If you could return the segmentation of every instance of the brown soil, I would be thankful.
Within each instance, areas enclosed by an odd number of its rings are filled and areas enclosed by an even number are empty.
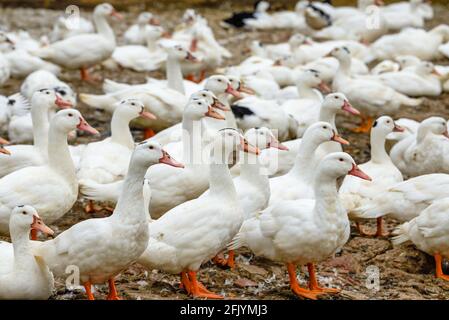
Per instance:
[[[344,289],[341,294],[332,296],[323,296],[322,299],[449,299],[449,283],[434,277],[434,263],[432,258],[417,250],[411,245],[394,248],[388,240],[361,237],[354,233],[349,241],[335,258],[327,260],[318,266],[319,282]],[[254,257],[248,250],[238,250],[237,265],[234,270],[224,270],[209,263],[205,264],[199,273],[199,278],[212,291],[224,294],[229,299],[297,299],[289,289],[287,271],[282,265],[260,258]],[[187,295],[179,287],[179,277],[155,271],[150,272],[137,265],[134,265],[117,277],[118,291],[124,299],[187,299]],[[201,8],[199,12],[207,18],[221,43],[231,50],[234,56],[227,64],[236,64],[245,58],[244,50],[251,40],[258,39],[265,43],[274,43],[287,40],[292,33],[288,31],[264,32],[245,32],[221,29],[218,24],[221,19],[229,15],[230,7],[226,3],[217,8]],[[0,13],[11,30],[22,28],[30,31],[34,37],[50,32],[52,22],[62,12],[39,9],[0,9]],[[369,157],[369,140],[367,134],[355,134],[348,130],[356,125],[357,119],[339,116],[337,122],[343,136],[352,142],[346,150],[360,163],[365,162]],[[439,115],[449,119],[449,94],[445,94],[435,99],[426,99],[418,109],[404,109],[392,116],[397,117],[405,116],[419,121],[431,115]],[[127,70],[112,71],[106,70],[98,70],[104,77],[123,82],[134,83],[144,82],[146,76],[164,77],[161,73],[137,73]],[[78,222],[93,217],[83,212],[81,203],[78,204],[56,224],[51,226],[58,233]],[[108,135],[109,127],[109,116],[99,112],[93,112],[80,103],[79,108],[89,122],[101,131],[104,137]],[[101,85],[93,86],[80,82],[78,72],[66,71],[60,77],[71,84],[77,92],[101,93]],[[169,12],[162,10],[154,10],[162,19],[164,25],[171,30],[182,14],[182,9],[174,9]],[[368,266],[377,266],[380,271],[380,291],[367,289],[366,283],[369,278],[367,272]],[[81,291],[69,291],[64,287],[63,282],[59,281],[54,299],[85,299]],[[119,40],[129,24],[133,22],[138,12],[134,11],[125,14],[125,23],[113,23]],[[436,7],[436,18],[429,23],[429,27],[448,21],[449,15],[447,8]],[[19,90],[21,80],[11,80],[1,90],[1,94],[11,94]],[[106,286],[97,286],[97,298],[104,298],[107,290]],[[387,227],[390,231],[398,223],[387,219]],[[91,138],[79,137],[77,143],[86,143]],[[301,272],[300,276],[305,285],[307,278],[307,272]],[[142,140],[141,131],[135,131],[136,140]],[[373,230],[374,222],[365,224]],[[447,60],[437,62],[447,64]]]

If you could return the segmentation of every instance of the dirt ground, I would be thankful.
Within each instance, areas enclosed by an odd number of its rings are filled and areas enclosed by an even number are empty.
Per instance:
[[[323,299],[449,299],[449,283],[435,278],[433,258],[417,250],[411,245],[394,248],[387,239],[374,239],[361,237],[354,233],[349,241],[337,256],[318,265],[319,281],[323,284],[343,289],[340,295],[322,296]],[[238,250],[237,265],[234,270],[225,270],[208,263],[204,265],[199,274],[199,278],[210,290],[225,295],[227,299],[298,299],[289,289],[287,271],[282,265],[260,258],[256,258],[248,250]],[[180,289],[178,277],[155,271],[150,272],[137,265],[133,265],[117,277],[117,286],[122,299],[185,299],[189,297]],[[202,8],[198,11],[207,18],[220,42],[233,52],[234,57],[227,62],[228,65],[236,64],[246,57],[244,52],[251,40],[258,39],[265,43],[275,43],[287,40],[292,33],[288,31],[245,32],[232,30],[225,30],[217,24],[224,17],[229,15],[230,9],[227,4],[217,8]],[[40,36],[50,31],[52,23],[61,12],[46,10],[0,8],[0,15],[4,23],[12,30],[22,28],[31,32],[33,36]],[[360,164],[369,158],[369,137],[365,134],[355,134],[348,130],[355,126],[357,120],[343,116],[337,117],[337,124],[343,136],[351,142],[351,146],[345,148]],[[420,120],[432,115],[439,115],[449,119],[449,93],[434,99],[425,99],[424,103],[416,109],[403,109],[393,116],[397,118],[403,116]],[[144,82],[146,76],[164,77],[162,73],[138,73],[127,70],[114,71],[98,70],[104,77],[118,81],[132,83]],[[93,217],[83,212],[81,202],[77,205],[57,223],[51,226],[58,234],[77,222]],[[80,103],[79,108],[88,121],[106,137],[109,133],[109,116],[99,112],[93,112]],[[93,86],[80,82],[78,72],[64,71],[61,78],[70,83],[77,92],[101,93],[101,85]],[[152,11],[159,15],[165,28],[172,29],[183,13],[179,8],[168,11],[158,9]],[[85,299],[82,290],[68,291],[63,282],[58,280],[57,292],[52,299]],[[122,34],[139,12],[125,12],[125,22],[113,24],[120,44]],[[428,28],[449,21],[449,11],[447,7],[435,7],[436,15],[434,20],[429,23]],[[369,281],[371,277],[369,271],[373,267],[379,268],[380,284],[379,290],[370,289]],[[10,94],[19,91],[21,80],[10,80],[5,87],[0,89],[0,94]],[[103,299],[107,291],[107,286],[96,286],[96,297]],[[307,278],[307,272],[301,268],[299,275],[301,282],[305,285]],[[387,228],[391,229],[398,223],[387,219]],[[134,131],[137,142],[142,139],[142,132]],[[81,136],[75,143],[84,143],[89,140]],[[366,227],[374,228],[374,223],[366,223]],[[449,64],[448,60],[436,62],[442,64]]]

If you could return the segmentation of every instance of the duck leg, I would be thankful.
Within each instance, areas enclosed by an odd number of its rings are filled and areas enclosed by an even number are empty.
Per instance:
[[[109,293],[107,297],[107,300],[121,300],[118,295],[115,285],[115,282],[113,278],[109,278],[111,279],[108,279],[109,289]]]
[[[215,264],[220,266],[223,267],[227,267],[232,268],[235,266],[234,255],[235,257],[234,250],[229,250],[228,253],[228,259],[225,258],[223,253],[220,253],[215,256],[212,260]]]
[[[181,289],[185,289],[190,296],[191,293],[191,283],[189,279],[189,277],[186,271],[182,271],[180,275],[181,279],[180,287]]]
[[[84,209],[86,213],[96,213],[101,211],[104,210],[108,211],[112,213],[114,210],[113,208],[106,206],[103,207],[103,206],[96,205],[93,200],[88,200],[88,202],[85,206]]]
[[[196,272],[194,271],[188,271],[188,274],[190,282],[190,291],[193,297],[203,298],[214,299],[223,299],[223,296],[218,295],[211,292],[204,287],[197,279]]]
[[[313,263],[309,263],[307,264],[309,275],[309,289],[313,291],[315,291],[319,293],[330,293],[335,294],[340,292],[341,290],[340,289],[328,288],[323,288],[319,286],[316,276],[315,267]]]
[[[296,266],[292,263],[287,263],[287,269],[288,271],[291,290],[298,296],[303,297],[314,300],[318,299],[317,298],[318,293],[312,291],[307,289],[301,288],[296,277]]]
[[[449,275],[445,275],[443,272],[442,267],[442,258],[440,254],[435,254],[434,256],[436,267],[436,277],[442,279],[449,281]]]
[[[359,127],[350,130],[356,133],[366,133],[370,132],[370,130],[374,121],[374,119],[373,118],[369,116],[365,116],[361,115],[362,122],[360,123]]]
[[[92,282],[88,281],[84,283],[83,284],[83,285],[85,289],[88,300],[95,300],[95,299],[92,293],[91,288],[91,283]]]
[[[92,76],[89,72],[87,68],[83,67],[80,69],[81,80],[91,83],[95,84],[100,81],[101,81],[100,77],[96,76]]]
[[[375,233],[369,233],[363,230],[362,226],[361,226],[360,222],[356,222],[356,225],[359,232],[361,236],[376,237],[387,237],[389,236],[389,232],[384,233],[383,221],[383,217],[379,217],[376,219],[377,229]]]
[[[154,136],[156,133],[151,129],[147,129],[149,128],[145,129],[144,130],[144,138],[145,140],[150,138]]]

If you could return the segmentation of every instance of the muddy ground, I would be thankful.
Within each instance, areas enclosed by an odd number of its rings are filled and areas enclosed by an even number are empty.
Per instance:
[[[375,239],[360,237],[354,231],[350,240],[336,257],[321,263],[318,267],[319,279],[321,283],[342,289],[341,294],[332,296],[322,296],[322,299],[449,299],[449,283],[434,277],[434,263],[432,258],[417,250],[411,245],[394,248],[387,239]],[[199,273],[200,280],[211,290],[225,295],[227,299],[298,299],[289,289],[287,271],[282,265],[260,258],[256,258],[248,250],[238,250],[237,265],[234,270],[224,270],[209,263],[205,264]],[[179,289],[178,277],[155,271],[149,272],[138,265],[134,265],[117,277],[117,286],[122,299],[184,299],[188,298],[183,290]],[[240,62],[246,57],[244,51],[252,39],[259,39],[265,43],[275,43],[287,40],[292,33],[288,31],[245,32],[232,30],[225,30],[217,24],[223,17],[228,16],[231,8],[226,4],[215,8],[201,8],[199,12],[208,19],[217,37],[235,56],[226,63],[230,65]],[[48,10],[43,10],[0,8],[0,14],[3,23],[13,30],[21,28],[28,30],[35,36],[40,36],[50,31],[52,23],[61,12]],[[345,148],[360,164],[369,158],[369,139],[367,134],[355,134],[348,130],[356,125],[357,119],[340,116],[336,120],[342,135],[351,142],[351,146]],[[404,109],[392,116],[397,117],[405,116],[419,121],[431,115],[439,115],[449,119],[449,93],[435,99],[425,99],[424,103],[416,109]],[[116,71],[98,70],[104,77],[123,82],[134,83],[144,82],[146,76],[164,77],[158,72],[146,74],[123,70]],[[93,217],[83,212],[81,202],[77,205],[57,223],[50,226],[58,233],[78,222]],[[109,135],[109,116],[98,112],[94,112],[80,104],[79,108],[88,121],[101,131],[103,136]],[[61,78],[70,83],[77,92],[101,93],[101,85],[93,86],[80,82],[78,72],[64,71]],[[169,12],[159,9],[153,11],[161,16],[165,28],[172,29],[183,13],[181,9],[171,9]],[[81,290],[68,291],[61,280],[57,282],[57,292],[52,299],[85,299]],[[120,44],[122,34],[137,15],[139,11],[125,12],[125,22],[113,24]],[[429,23],[428,27],[449,21],[449,9],[437,6],[435,19]],[[368,272],[373,266],[379,268],[380,282],[380,290],[373,290],[366,282],[371,279]],[[1,94],[10,94],[19,91],[21,80],[10,80],[5,87],[0,89]],[[96,298],[105,298],[107,290],[106,286],[96,286]],[[305,285],[308,275],[303,268],[299,274],[300,281]],[[397,223],[387,219],[387,228],[392,229]],[[134,131],[137,142],[142,139],[142,132]],[[88,141],[86,137],[79,137],[75,143],[84,143]],[[374,223],[367,223],[366,227],[374,228]],[[437,63],[449,64],[448,59]],[[105,212],[93,216],[102,216]]]

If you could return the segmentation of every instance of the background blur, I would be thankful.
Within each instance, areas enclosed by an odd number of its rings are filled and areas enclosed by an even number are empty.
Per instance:
[[[129,7],[145,8],[172,7],[187,7],[191,6],[196,7],[214,7],[223,5],[227,6],[240,7],[250,6],[256,1],[240,0],[110,0],[106,1],[112,4],[119,9],[123,9]],[[97,4],[107,2],[104,0],[0,0],[0,5],[5,6],[19,6],[52,8],[57,9],[64,8],[68,5],[73,4],[83,7],[91,7]],[[280,9],[293,8],[297,1],[293,0],[275,0],[270,1],[273,10]],[[356,0],[332,0],[333,5],[355,5]],[[436,3],[449,5],[449,0],[434,0],[431,2]],[[384,0],[385,3],[391,3],[401,1],[399,0]]]

